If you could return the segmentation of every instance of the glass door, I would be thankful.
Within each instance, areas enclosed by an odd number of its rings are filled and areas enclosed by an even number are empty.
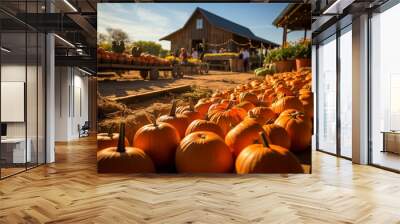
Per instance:
[[[317,127],[317,149],[323,151],[334,154],[336,154],[337,148],[337,125],[336,121],[337,117],[336,112],[337,89],[336,85],[337,81],[336,60],[337,62],[336,54],[337,50],[336,43],[336,35],[334,35],[318,45],[317,56],[317,74],[318,78],[317,85],[317,98],[318,102],[317,113],[318,118]]]

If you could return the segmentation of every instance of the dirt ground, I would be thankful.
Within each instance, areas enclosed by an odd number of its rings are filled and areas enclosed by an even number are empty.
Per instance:
[[[189,84],[202,88],[207,88],[213,90],[225,89],[237,86],[239,84],[245,83],[248,80],[255,77],[253,73],[238,73],[214,71],[210,71],[209,74],[203,75],[186,76],[181,79],[164,78],[162,77],[158,80],[153,81],[149,80],[142,80],[135,76],[126,76],[119,80],[109,80],[99,81],[98,87],[100,94],[104,97],[111,99],[115,97],[118,97],[137,94],[167,88]]]

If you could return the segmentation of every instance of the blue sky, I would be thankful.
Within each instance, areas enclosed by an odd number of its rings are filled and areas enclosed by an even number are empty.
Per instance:
[[[98,3],[98,31],[104,33],[107,27],[119,28],[125,31],[133,41],[144,40],[156,41],[162,45],[164,49],[169,49],[171,44],[167,41],[157,41],[162,37],[175,31],[183,26],[196,7],[200,7],[213,13],[244,26],[249,28],[256,35],[280,44],[282,40],[282,28],[277,28],[271,24],[273,21],[288,4],[268,3],[199,3],[105,3]],[[291,32],[288,36],[289,41],[296,41],[304,35],[304,31]]]

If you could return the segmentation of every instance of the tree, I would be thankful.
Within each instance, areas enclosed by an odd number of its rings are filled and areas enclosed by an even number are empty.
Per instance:
[[[106,30],[108,34],[109,38],[110,36],[111,41],[115,41],[119,42],[124,41],[122,42],[127,42],[129,41],[129,37],[128,34],[121,29],[107,28]]]
[[[137,41],[133,43],[133,45],[139,47],[142,51],[142,52],[158,56],[162,56],[167,54],[168,52],[165,50],[161,48],[163,47],[159,44],[155,42],[151,41]]]

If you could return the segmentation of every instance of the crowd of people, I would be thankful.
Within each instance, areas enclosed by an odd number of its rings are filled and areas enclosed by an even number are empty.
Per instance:
[[[191,52],[187,52],[186,48],[181,48],[178,53],[177,51],[175,55],[175,56],[180,58],[183,64],[188,62],[186,61],[190,58],[196,59],[203,60],[204,55],[206,52],[200,48],[198,49],[193,48],[192,47]],[[245,48],[241,48],[239,52],[239,59],[243,59],[244,72],[248,71],[249,67],[250,52],[246,49]],[[221,48],[217,51],[216,49],[212,49],[209,53],[223,53],[230,52],[225,49],[226,48]]]

